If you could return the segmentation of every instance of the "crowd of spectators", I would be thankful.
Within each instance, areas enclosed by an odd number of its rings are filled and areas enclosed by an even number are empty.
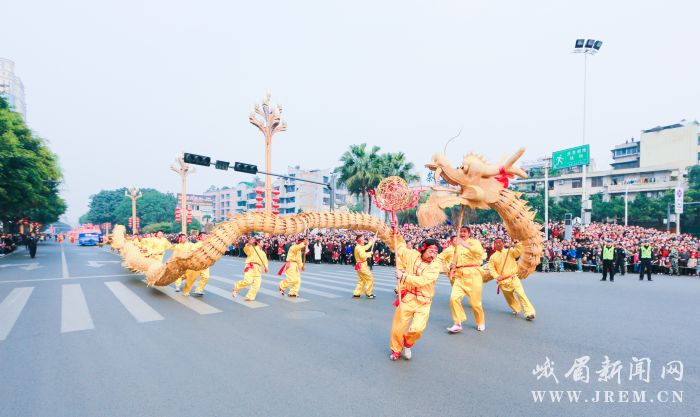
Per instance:
[[[13,252],[22,241],[22,237],[19,235],[6,234],[2,234],[0,237],[0,256],[3,256]]]
[[[11,253],[19,247],[24,245],[25,247],[27,244],[29,236],[24,234],[13,234],[7,233],[5,234],[0,234],[0,257],[7,255]],[[43,241],[43,234],[41,238]]]
[[[570,240],[565,240],[565,227],[563,223],[550,223],[550,239],[545,250],[543,262],[548,262],[548,266],[542,269],[552,271],[601,271],[601,245],[609,239],[615,247],[615,264],[618,272],[639,272],[639,247],[646,240],[652,247],[652,266],[654,273],[665,274],[698,275],[700,271],[698,260],[700,249],[700,239],[688,234],[676,234],[649,228],[600,223],[593,223],[585,227],[578,225],[573,226]]]

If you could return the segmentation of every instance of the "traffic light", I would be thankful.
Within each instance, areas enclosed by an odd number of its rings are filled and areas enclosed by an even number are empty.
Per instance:
[[[229,168],[230,163],[226,161],[217,160],[215,163],[215,168],[217,169],[224,170],[228,170]]]
[[[238,162],[234,162],[234,170],[240,172],[252,174],[257,174],[258,170],[257,165],[250,164]]]
[[[184,156],[184,162],[187,163],[198,165],[206,166],[210,166],[211,164],[211,158],[209,157],[195,154],[185,153]]]

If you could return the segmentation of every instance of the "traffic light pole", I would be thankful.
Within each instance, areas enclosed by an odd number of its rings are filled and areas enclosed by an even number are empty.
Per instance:
[[[330,190],[330,208],[333,212],[335,204],[335,178],[332,174],[330,183],[326,183],[298,178],[264,171],[259,171],[256,165],[238,162],[234,162],[233,171],[246,173],[254,175],[259,174],[264,174],[267,180],[272,176],[295,181],[300,181],[324,186]],[[230,162],[218,160],[213,164],[210,157],[194,154],[184,153],[184,162],[204,166],[209,166],[213,165],[218,169],[228,171],[230,166]],[[271,185],[269,190],[266,189],[266,198],[271,196]]]

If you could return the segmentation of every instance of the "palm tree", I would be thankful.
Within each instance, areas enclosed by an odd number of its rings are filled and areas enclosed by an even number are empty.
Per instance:
[[[349,150],[344,153],[340,158],[341,166],[336,168],[333,172],[340,173],[338,183],[345,186],[352,195],[361,195],[362,199],[362,209],[363,213],[367,209],[365,197],[377,175],[374,167],[376,166],[375,161],[378,157],[379,147],[374,145],[369,151],[366,143],[356,145],[351,145]]]

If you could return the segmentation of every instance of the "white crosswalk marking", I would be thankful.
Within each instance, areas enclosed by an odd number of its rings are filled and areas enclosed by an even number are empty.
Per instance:
[[[155,286],[153,288],[165,294],[174,300],[201,315],[220,313],[222,311],[216,308],[190,296],[185,296],[175,291],[173,287],[169,286],[159,287],[161,286]]]
[[[61,333],[94,329],[94,325],[80,284],[63,284],[62,289],[61,327]]]
[[[344,281],[344,282],[357,284],[357,276],[352,276],[334,273],[325,273],[324,271],[323,276],[338,281]],[[375,287],[382,287],[392,289],[395,287],[395,284],[387,282],[387,281],[379,279],[375,275],[374,279],[374,283]]]
[[[114,295],[138,322],[146,322],[162,320],[164,319],[161,315],[122,283],[118,281],[105,282],[105,284]]]
[[[283,297],[276,291],[268,290],[261,287],[259,293],[275,297],[281,299],[283,299],[288,302],[295,303],[299,303],[308,301],[309,300],[299,297]],[[226,283],[232,285],[236,282],[234,280],[212,275],[210,279]]]
[[[318,281],[331,283],[337,285],[348,285],[348,290],[351,291],[355,288],[356,283],[354,284],[350,281],[345,280],[345,282],[341,279],[329,279],[310,274],[305,275],[311,275],[306,277],[310,284],[315,282],[313,281]],[[378,292],[386,292],[388,293],[393,292],[393,289],[388,289],[380,287],[375,285],[374,290]],[[304,282],[304,276],[302,276],[302,286]],[[320,284],[314,284],[317,285],[322,285]]]
[[[307,302],[308,300],[304,298],[299,297],[295,297],[281,296],[279,292],[276,290],[268,290],[264,288],[260,287],[259,293],[279,298],[285,300],[286,302],[295,303]],[[301,289],[300,292],[304,292],[304,289]]]
[[[0,305],[0,341],[5,340],[25,306],[33,290],[33,287],[14,288]]]
[[[268,304],[263,303],[258,301],[245,301],[243,295],[236,298],[232,297],[230,292],[217,287],[210,284],[207,284],[206,291],[222,297],[251,309],[261,308],[264,307],[268,307]]]
[[[303,291],[310,294],[316,295],[327,298],[341,298],[341,296],[339,295],[334,294],[318,290],[317,290],[304,286]],[[265,281],[262,283],[276,286],[279,284],[278,283],[270,281]],[[302,285],[307,282],[306,281],[302,281]],[[336,289],[340,290],[340,288],[334,288],[332,289]]]

